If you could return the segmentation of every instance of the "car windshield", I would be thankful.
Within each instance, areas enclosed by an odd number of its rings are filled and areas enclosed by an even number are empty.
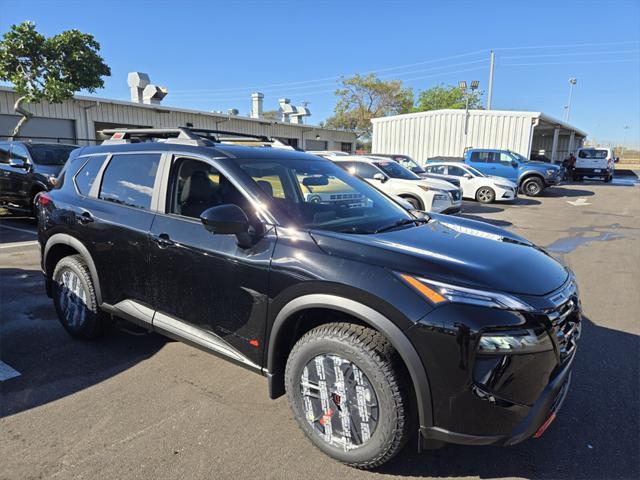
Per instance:
[[[392,160],[386,161],[376,161],[372,163],[383,171],[387,175],[392,178],[401,179],[413,180],[420,179],[420,177],[414,173]]]
[[[426,173],[424,169],[416,162],[410,157],[406,156],[396,157],[401,165],[405,168],[417,174]]]
[[[471,173],[475,176],[481,177],[485,177],[487,176],[475,168],[468,166],[464,167]]]
[[[29,146],[30,153],[33,160],[36,164],[47,165],[64,165],[70,154],[70,153],[78,147],[66,145],[55,145],[33,144]]]
[[[511,156],[512,156],[520,162],[529,162],[529,159],[515,152],[509,152]]]
[[[408,224],[417,220],[398,204],[364,181],[352,175],[332,162],[323,159],[295,158],[262,160],[252,159],[235,159],[240,167],[270,199],[269,204],[291,221],[293,225],[301,228],[360,234],[368,234],[397,225]]]

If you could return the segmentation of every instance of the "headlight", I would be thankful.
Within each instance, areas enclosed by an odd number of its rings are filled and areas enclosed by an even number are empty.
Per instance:
[[[546,175],[548,176],[552,176],[555,175],[557,171],[554,169],[547,169],[546,171]]]
[[[511,186],[499,184],[496,184],[496,187],[511,191],[512,191],[515,189]]]
[[[534,308],[513,296],[503,293],[479,290],[447,284],[405,274],[400,274],[400,277],[420,294],[435,305],[440,305],[448,303],[459,303],[499,309],[521,311],[535,311]]]
[[[543,328],[538,331],[531,329],[512,332],[499,332],[485,333],[481,335],[478,345],[478,353],[483,354],[503,354],[532,353],[553,350],[553,345],[549,336]]]
[[[47,181],[48,185],[53,187],[54,186],[57,184],[57,176],[53,175],[48,175],[47,177]]]
[[[431,191],[432,189],[430,187],[423,185],[418,185],[419,188],[425,191]]]

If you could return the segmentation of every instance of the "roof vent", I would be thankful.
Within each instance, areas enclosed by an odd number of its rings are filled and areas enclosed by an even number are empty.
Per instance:
[[[154,104],[160,104],[162,100],[168,93],[168,88],[151,84],[148,74],[140,72],[130,72],[127,79],[131,94],[131,101],[135,103]]]

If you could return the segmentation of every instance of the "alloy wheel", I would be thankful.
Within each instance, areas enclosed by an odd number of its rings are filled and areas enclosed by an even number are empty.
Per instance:
[[[356,364],[335,354],[322,354],[314,357],[304,367],[300,381],[300,387],[305,417],[316,433],[328,444],[345,450],[345,451],[360,447],[368,442],[374,432],[379,420],[379,406],[375,392],[368,378]]]

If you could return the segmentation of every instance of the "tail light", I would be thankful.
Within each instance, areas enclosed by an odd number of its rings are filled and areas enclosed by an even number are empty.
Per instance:
[[[52,199],[45,193],[41,193],[38,197],[38,202],[40,206],[46,206],[52,203]]]

